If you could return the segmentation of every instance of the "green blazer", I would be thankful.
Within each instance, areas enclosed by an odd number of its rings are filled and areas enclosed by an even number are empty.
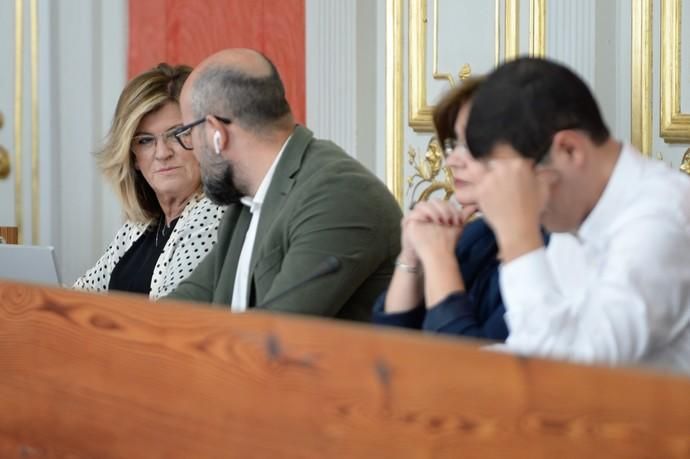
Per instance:
[[[326,316],[368,321],[376,298],[388,285],[394,268],[394,261],[400,250],[400,229],[401,211],[395,199],[381,181],[332,142],[314,139],[312,131],[297,125],[277,165],[262,208],[250,265],[248,306],[259,305],[308,276],[330,254],[340,259],[341,269],[335,273],[313,281],[289,293],[282,299],[266,306],[269,310]],[[231,300],[237,265],[251,215],[247,207],[238,203],[229,206],[219,226],[217,243],[191,275],[166,298],[228,305]]]

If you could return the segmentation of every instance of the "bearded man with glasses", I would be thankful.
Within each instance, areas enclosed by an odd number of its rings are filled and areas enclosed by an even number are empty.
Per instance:
[[[175,134],[185,148],[193,148],[199,160],[205,194],[218,204],[229,206],[220,227],[217,244],[207,258],[168,298],[220,304],[237,313],[258,306],[270,310],[369,321],[374,298],[388,285],[400,247],[400,207],[384,184],[364,167],[332,142],[316,139],[307,128],[295,124],[280,76],[271,61],[256,51],[245,49],[229,49],[211,56],[197,67],[184,86],[181,98],[182,116],[185,123]],[[297,285],[334,256],[339,269],[333,274],[310,281],[286,295],[281,293]]]

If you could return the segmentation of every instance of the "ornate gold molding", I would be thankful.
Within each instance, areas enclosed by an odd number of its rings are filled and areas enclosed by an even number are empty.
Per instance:
[[[15,0],[15,81],[14,112],[13,116],[14,122],[14,140],[13,145],[15,157],[15,224],[18,229],[18,241],[21,245],[23,238],[23,216],[22,181],[22,162],[23,106],[22,102],[23,84],[23,0]]]
[[[404,163],[403,159],[404,127],[402,123],[403,91],[403,16],[404,0],[387,0],[386,7],[387,26],[386,33],[386,182],[399,203],[403,203]],[[409,73],[408,114],[409,125],[417,132],[432,132],[431,108],[426,99],[426,76],[427,0],[409,0],[409,16],[408,69]],[[504,13],[504,20],[516,23],[511,32],[505,31],[501,42],[501,0],[495,0],[494,30],[495,34],[494,60],[497,65],[501,60],[501,43],[506,57],[506,50],[519,50],[519,0],[504,0],[507,6]],[[543,55],[545,51],[545,22],[546,0],[530,0],[530,33],[530,54]],[[438,41],[434,46],[432,75],[437,79],[446,80],[451,84],[455,81],[450,74],[440,72],[438,68]],[[437,40],[437,1],[434,2],[434,39]],[[472,69],[468,65],[462,67],[458,75],[461,78],[470,74]]]
[[[409,63],[408,67],[409,83],[408,97],[409,101],[409,125],[417,132],[433,132],[431,117],[432,108],[427,104],[426,91],[426,35],[428,19],[427,14],[427,0],[409,0],[409,48],[408,55]]]
[[[433,132],[432,117],[432,107],[427,102],[426,54],[427,48],[428,0],[409,0],[409,55],[408,69],[409,73],[408,90],[408,119],[410,127],[417,132]],[[519,0],[506,0],[504,41],[505,57],[511,57],[507,51],[512,49],[517,50],[519,46]],[[438,0],[434,0],[433,5],[434,9],[433,34],[432,76],[436,79],[448,81],[451,87],[456,83],[452,74],[439,72],[438,67]],[[499,0],[495,1],[495,57],[497,64],[500,59]],[[470,64],[466,63],[461,68],[458,73],[460,80],[472,74]]]
[[[681,13],[682,5],[680,0],[661,0],[661,64],[660,75],[661,79],[660,128],[661,137],[668,143],[685,143],[690,142],[690,114],[680,112],[681,54]]]
[[[519,0],[505,0],[504,27],[504,59],[507,60],[513,59],[519,55]]]
[[[529,54],[533,56],[544,56],[546,48],[546,34],[545,30],[546,22],[546,0],[530,0],[530,22],[529,45]]]
[[[433,22],[433,39],[432,48],[433,52],[432,63],[432,75],[435,80],[447,80],[451,87],[455,85],[455,81],[453,75],[447,72],[440,72],[438,68],[438,9],[438,0],[433,0],[434,19]],[[466,62],[458,73],[458,77],[462,80],[470,76],[471,74],[471,67]]]
[[[10,158],[9,152],[0,144],[0,180],[6,179],[9,175],[11,171]]]
[[[442,149],[434,135],[430,140],[423,156],[419,158],[417,150],[413,147],[409,147],[408,152],[408,162],[416,172],[407,179],[408,189],[408,193],[410,196],[410,202],[413,204],[419,201],[425,201],[429,199],[433,193],[440,191],[444,191],[444,199],[448,199],[454,194],[454,185],[452,171],[444,165]],[[422,185],[426,185],[417,196],[417,192]],[[438,177],[443,174],[442,178]]]
[[[650,156],[652,149],[652,74],[653,64],[652,60],[653,0],[632,0],[632,12],[631,27],[632,33],[631,42],[631,140],[633,145],[646,156]]]
[[[402,16],[403,0],[387,0],[386,7],[386,107],[386,180],[388,187],[401,205],[403,201],[403,189],[404,165],[402,156],[403,138],[402,112],[403,108],[403,90],[402,57],[403,43]]]
[[[679,167],[679,170],[689,175],[690,175],[690,148],[685,151],[685,152],[682,158],[681,163]]]
[[[38,11],[37,0],[30,0],[30,24],[31,80],[31,140],[32,188],[32,218],[31,222],[32,236],[32,242],[35,246],[39,244],[40,226],[40,187],[39,163],[40,159],[39,154],[39,120],[38,97]]]

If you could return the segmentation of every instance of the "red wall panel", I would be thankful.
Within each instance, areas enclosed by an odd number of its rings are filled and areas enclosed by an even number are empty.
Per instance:
[[[269,57],[279,70],[286,87],[287,96],[297,120],[303,124],[305,120],[305,20],[304,0],[129,0],[128,78],[133,76],[163,61],[175,64],[183,63],[194,66],[206,57],[219,50],[234,47],[244,47],[257,49]]]

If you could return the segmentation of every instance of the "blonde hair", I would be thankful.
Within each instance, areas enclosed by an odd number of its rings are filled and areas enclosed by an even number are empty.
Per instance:
[[[131,148],[132,139],[143,117],[159,109],[166,103],[171,101],[178,104],[182,87],[192,70],[189,66],[182,65],[176,66],[163,63],[137,76],[127,83],[119,98],[111,127],[101,150],[96,153],[97,162],[102,172],[114,188],[120,200],[127,219],[139,223],[147,223],[161,215],[162,211],[154,192],[143,176],[135,167],[135,160]]]

